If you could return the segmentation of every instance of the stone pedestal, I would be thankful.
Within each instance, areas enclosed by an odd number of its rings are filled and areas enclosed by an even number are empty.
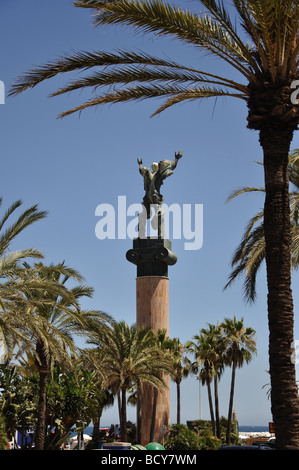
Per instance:
[[[138,327],[150,327],[155,333],[160,329],[166,330],[166,334],[169,335],[169,289],[168,266],[175,264],[177,259],[175,254],[171,250],[171,243],[168,239],[158,238],[138,238],[133,241],[133,249],[128,251],[126,255],[127,259],[137,266],[136,290],[136,323]],[[169,377],[165,377],[165,381],[168,386],[166,390],[158,393],[156,409],[156,413],[154,437],[154,441],[162,443],[163,437],[163,426],[169,427],[170,423],[170,404]],[[152,419],[155,392],[153,387],[145,383],[141,399],[141,415],[142,419],[141,434],[141,444],[146,446],[150,441],[150,434]]]

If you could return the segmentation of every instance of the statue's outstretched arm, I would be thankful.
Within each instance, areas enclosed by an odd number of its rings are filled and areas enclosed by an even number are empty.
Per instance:
[[[182,158],[183,154],[183,152],[184,151],[180,150],[176,153],[175,154],[175,159],[178,160],[181,158]]]
[[[180,150],[179,151],[175,153],[175,159],[172,163],[171,167],[172,171],[177,165],[178,160],[183,157],[183,152],[184,151]]]
[[[142,159],[137,158],[137,160],[139,167],[139,171],[142,176],[144,175],[146,168],[143,166],[142,165],[143,161],[142,163]]]

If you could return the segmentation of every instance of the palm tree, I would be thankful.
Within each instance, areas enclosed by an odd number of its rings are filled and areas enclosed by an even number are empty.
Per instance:
[[[299,9],[298,0],[232,0],[232,7],[238,21],[232,18],[231,13],[222,0],[201,0],[204,9],[203,13],[185,11],[161,0],[78,0],[73,4],[78,7],[89,8],[94,12],[94,23],[96,27],[112,24],[129,26],[134,30],[161,36],[173,37],[184,44],[195,46],[196,50],[210,53],[230,68],[241,80],[236,81],[232,75],[228,78],[199,68],[184,66],[171,59],[165,59],[143,52],[125,51],[111,52],[77,52],[43,65],[25,74],[12,86],[10,94],[17,94],[61,73],[98,68],[89,75],[77,78],[57,91],[54,95],[90,87],[96,92],[96,96],[83,104],[61,114],[63,116],[88,108],[108,103],[116,103],[155,98],[165,98],[155,115],[178,103],[205,98],[227,96],[243,100],[248,109],[247,127],[257,131],[264,156],[265,195],[264,218],[268,296],[269,355],[272,395],[272,412],[276,430],[277,448],[299,449],[299,415],[295,368],[291,360],[293,337],[293,301],[291,287],[290,244],[290,218],[288,192],[288,156],[293,135],[298,126],[299,107],[292,102],[293,84],[299,77],[298,64],[299,38],[298,29]],[[103,94],[97,94],[102,86]]]
[[[218,382],[223,370],[223,344],[221,330],[219,325],[214,325],[208,324],[208,328],[204,328],[200,330],[200,334],[193,337],[193,341],[186,342],[186,347],[195,355],[196,361],[198,366],[202,365],[199,376],[203,383],[206,383],[208,390],[208,394],[213,434],[219,438],[221,437],[219,408],[218,387]],[[211,382],[214,381],[214,393],[215,415],[215,419],[213,408],[211,392]]]
[[[153,391],[153,398],[152,409],[151,424],[150,431],[149,442],[153,442],[154,440],[156,419],[157,405],[158,404],[159,388],[154,386]],[[169,338],[166,334],[166,329],[158,329],[156,336],[156,346],[163,351],[165,355],[169,352],[169,348],[170,348],[172,344]],[[141,414],[142,408],[142,401],[141,403],[142,392],[140,389],[137,394],[138,405],[137,408],[138,409],[137,438],[138,442],[141,442],[142,412]],[[171,368],[171,372],[173,371]]]
[[[214,325],[208,324],[208,329],[202,329],[201,333],[204,337],[206,346],[208,345],[210,354],[209,358],[212,369],[214,381],[214,396],[215,408],[216,430],[216,435],[220,440],[221,436],[219,406],[218,383],[223,371],[224,366],[223,361],[223,341],[221,329],[219,325]]]
[[[178,338],[173,338],[170,342],[170,346],[169,350],[173,357],[173,370],[171,374],[171,379],[175,382],[176,386],[177,396],[177,424],[181,424],[181,392],[180,388],[183,378],[187,378],[191,372],[191,363],[185,354],[186,350]]]
[[[234,280],[238,278],[241,274],[245,273],[244,290],[245,301],[254,302],[256,298],[256,280],[258,271],[265,259],[265,251],[264,220],[263,222],[264,211],[262,210],[251,218],[246,228],[240,244],[235,251],[231,264],[234,268],[224,289],[231,285]],[[289,179],[293,186],[293,190],[289,192],[291,221],[291,265],[293,269],[297,269],[299,265],[299,248],[298,239],[299,233],[298,224],[299,196],[298,198],[299,184],[299,148],[289,154]],[[264,188],[248,187],[244,187],[233,192],[228,198],[229,201],[241,194],[255,192],[260,192],[264,193]]]
[[[234,394],[236,369],[243,366],[244,362],[249,363],[251,360],[254,353],[256,353],[255,330],[250,327],[245,327],[242,319],[238,321],[234,315],[233,319],[225,318],[220,326],[223,332],[224,343],[226,347],[225,356],[225,363],[232,367],[231,384],[227,429],[226,442],[229,446],[231,439],[231,428]]]
[[[110,328],[96,334],[91,342],[98,345],[102,346],[102,355],[101,366],[104,370],[107,377],[106,386],[112,386],[116,392],[120,392],[121,408],[121,440],[127,441],[127,402],[126,395],[129,388],[135,386],[138,392],[141,390],[144,383],[148,383],[160,389],[166,386],[162,377],[163,372],[169,372],[170,368],[170,361],[167,361],[162,351],[157,348],[156,339],[154,334],[150,329],[142,328],[138,329],[135,325],[130,326],[123,322],[111,324]]]
[[[210,365],[208,360],[205,360],[202,367],[199,372],[198,380],[201,381],[202,386],[206,385],[207,386],[208,396],[208,400],[210,412],[211,422],[212,432],[213,436],[216,436],[216,428],[214,411],[213,404],[212,393],[211,388],[211,384],[213,380],[213,375],[214,375],[211,370],[211,365]]]
[[[30,279],[34,277],[42,279],[44,283],[44,290],[30,290],[27,294],[27,299],[30,307],[18,314],[14,322],[15,328],[29,339],[23,347],[27,350],[34,350],[39,376],[39,394],[38,415],[35,446],[38,451],[44,449],[45,435],[46,403],[46,389],[48,376],[54,363],[64,364],[72,366],[72,357],[77,356],[77,348],[72,338],[72,333],[83,334],[92,322],[105,320],[104,316],[96,312],[80,310],[79,297],[92,295],[92,289],[82,284],[82,276],[75,270],[68,267],[63,263],[47,266],[42,263],[36,263],[33,268],[26,266],[28,275]],[[66,288],[65,284],[68,279],[81,283],[70,289]],[[23,353],[21,348],[19,354]]]

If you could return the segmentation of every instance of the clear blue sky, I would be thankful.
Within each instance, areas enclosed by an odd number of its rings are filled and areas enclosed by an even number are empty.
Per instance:
[[[162,191],[168,204],[204,204],[204,239],[202,248],[197,251],[185,251],[183,240],[173,240],[173,249],[179,258],[177,264],[170,269],[170,337],[179,337],[183,344],[209,323],[214,324],[234,315],[256,330],[258,356],[236,374],[235,407],[240,425],[266,425],[271,421],[270,404],[263,387],[268,381],[268,339],[265,267],[258,276],[258,297],[255,305],[249,306],[243,302],[242,279],[223,293],[223,288],[229,275],[231,258],[248,221],[263,205],[263,195],[245,195],[226,205],[226,198],[232,190],[246,185],[263,186],[263,170],[254,162],[263,160],[257,133],[246,128],[246,105],[240,100],[212,100],[177,106],[154,118],[149,117],[158,105],[158,101],[145,102],[92,109],[60,120],[57,115],[89,98],[89,93],[77,93],[49,99],[49,95],[72,76],[53,79],[17,97],[7,98],[5,104],[0,106],[1,124],[1,193],[5,207],[20,198],[26,207],[38,202],[40,209],[49,211],[49,216],[22,234],[15,248],[36,247],[43,252],[47,263],[63,261],[79,270],[95,291],[93,299],[82,303],[83,307],[104,310],[115,318],[131,324],[135,322],[135,269],[125,258],[126,251],[131,247],[131,240],[98,240],[95,235],[95,208],[102,203],[116,205],[118,195],[125,195],[129,204],[142,202],[143,186],[136,162],[138,156],[147,165],[164,158],[173,158],[174,152],[183,149],[184,155],[175,173],[165,184]],[[154,54],[173,57],[179,62],[223,73],[232,73],[220,63],[176,42],[134,35],[132,31],[116,27],[96,29],[92,26],[90,12],[73,7],[72,0],[2,0],[0,6],[1,36],[1,66],[0,78],[8,89],[16,77],[34,66],[51,60],[64,53],[76,50],[105,50],[137,48]],[[199,417],[198,380],[191,378],[182,383],[182,422]],[[230,376],[229,369],[220,381],[220,414],[227,416]],[[102,424],[118,423],[116,407],[104,412]],[[176,420],[176,393],[172,385],[171,394],[171,422]],[[210,419],[205,388],[202,393],[202,418]],[[294,274],[293,281],[295,312],[298,304],[298,274]],[[187,8],[200,8],[199,2],[178,1]],[[299,139],[296,133],[292,145],[293,149],[299,147]],[[135,410],[129,408],[129,418],[135,421]],[[299,329],[296,321],[294,337],[299,339]]]

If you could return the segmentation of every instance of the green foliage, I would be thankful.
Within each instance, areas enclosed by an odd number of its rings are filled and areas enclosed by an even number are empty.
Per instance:
[[[165,449],[170,450],[215,450],[219,448],[221,444],[219,440],[212,435],[211,426],[209,430],[207,427],[204,431],[200,432],[196,432],[192,430],[187,426],[183,425],[172,425],[170,431],[169,436],[165,442]]]
[[[83,428],[90,423],[99,404],[103,396],[103,392],[99,387],[96,372],[85,369],[82,364],[78,364],[73,370],[62,373],[57,365],[52,377],[47,386],[47,426],[48,432],[45,445],[46,449],[57,449],[61,444],[67,438],[74,427],[78,429]]]
[[[187,425],[189,429],[198,435],[207,439],[212,435],[212,426],[210,420],[194,420],[192,421],[187,421]],[[225,444],[226,440],[226,436],[228,421],[223,415],[220,419],[221,443],[221,444]],[[232,422],[231,445],[237,445],[241,443],[240,439],[238,437],[238,426],[237,422]],[[214,441],[213,439],[212,443],[213,445]],[[218,441],[219,444],[219,440]]]
[[[34,424],[36,420],[37,400],[37,377],[34,373],[30,376],[22,376],[18,368],[3,364],[0,367],[0,414],[2,413],[5,418],[6,430],[7,435],[12,436],[17,429],[27,429]]]
[[[49,449],[58,449],[61,444],[68,436],[72,428],[85,426],[89,424],[104,397],[104,393],[99,386],[95,371],[89,371],[79,365],[72,371],[63,371],[56,365],[47,386],[47,404],[46,425],[47,431],[45,447]],[[12,436],[16,430],[26,430],[31,426],[36,426],[37,416],[38,388],[38,373],[27,371],[26,375],[16,367],[1,365],[0,370],[0,411],[5,417],[6,431],[7,435]]]
[[[0,413],[0,450],[6,450],[8,447],[8,438],[7,438],[5,422],[4,418]]]
[[[238,424],[236,421],[232,421],[231,424],[231,444],[234,445],[239,445],[243,442],[239,439],[238,434]],[[225,417],[221,417],[220,421],[221,427],[221,438],[224,445],[226,442],[226,436],[228,424],[228,419]]]
[[[173,425],[170,430],[169,437],[165,441],[165,450],[199,450],[200,448],[199,440],[198,435],[189,429],[184,425]]]
[[[126,394],[132,387],[141,388],[144,383],[149,383],[158,389],[162,389],[166,386],[163,377],[163,373],[171,373],[173,369],[173,361],[167,351],[157,346],[157,338],[153,331],[149,328],[139,328],[135,325],[130,326],[125,322],[113,323],[110,328],[100,331],[95,331],[89,342],[98,347],[98,360],[101,365],[101,369],[105,377],[106,384],[112,388],[115,393],[121,393],[120,422],[125,424],[121,426],[122,440],[127,441],[126,416],[126,409],[127,405]]]

